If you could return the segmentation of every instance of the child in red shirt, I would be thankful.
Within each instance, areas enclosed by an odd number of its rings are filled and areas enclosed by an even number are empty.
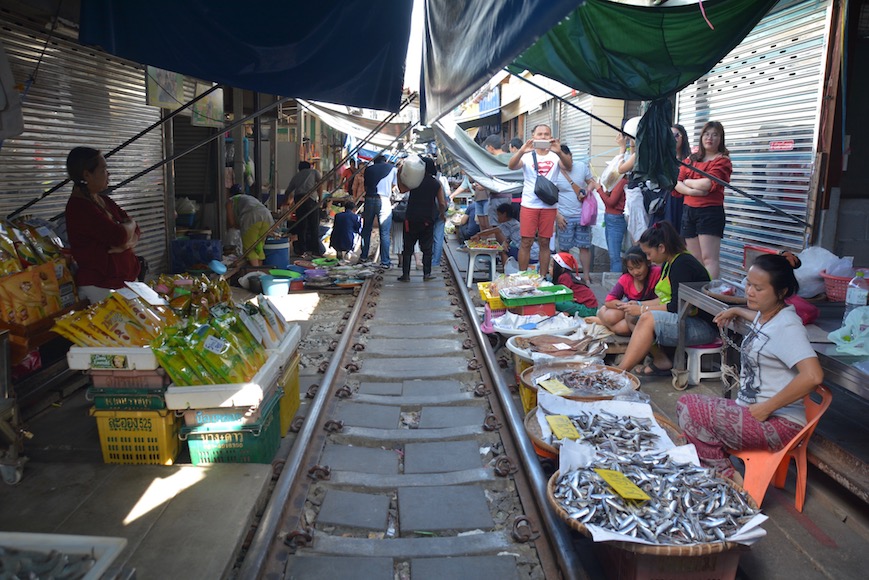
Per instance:
[[[651,263],[639,246],[633,246],[625,253],[624,260],[627,272],[623,274],[605,299],[605,304],[601,307],[595,320],[604,325],[618,335],[625,336],[630,336],[638,317],[630,312],[632,306],[638,301],[649,300],[656,298],[654,290],[661,276],[661,268]]]
[[[598,306],[598,301],[591,289],[583,283],[581,277],[577,274],[578,266],[574,257],[566,252],[560,252],[552,257],[552,278],[555,283],[571,289],[574,295],[574,301],[556,303],[556,309],[572,315],[578,313],[583,317],[595,314]]]

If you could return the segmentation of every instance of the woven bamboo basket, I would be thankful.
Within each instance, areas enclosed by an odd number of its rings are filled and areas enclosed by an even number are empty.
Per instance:
[[[556,371],[560,370],[585,369],[614,372],[626,376],[632,385],[634,390],[640,390],[640,380],[633,374],[615,367],[593,363],[555,363],[546,366]],[[536,405],[536,395],[538,388],[531,378],[531,374],[535,371],[535,367],[531,366],[520,374],[520,389],[524,389],[533,393],[533,404],[529,404],[527,408],[529,410]],[[588,401],[607,400],[611,400],[614,395],[567,395],[563,397],[570,400]]]
[[[680,556],[685,557],[704,556],[744,548],[741,544],[734,542],[717,542],[689,545],[655,545],[630,542],[608,541],[608,545],[639,554],[644,554],[660,556]],[[558,503],[554,495],[554,491],[560,472],[556,471],[550,478],[547,484],[547,497],[550,504],[555,511],[570,527],[586,536],[591,538],[591,533],[584,524],[568,517],[566,510]],[[724,479],[725,483],[737,491],[744,492],[742,488],[730,480]],[[757,510],[757,503],[746,493],[744,497],[750,506]]]
[[[540,425],[535,416],[537,408],[533,408],[526,416],[524,420],[525,429],[538,455],[543,458],[556,459],[558,456],[558,449],[542,440],[543,435]],[[688,442],[683,434],[679,429],[677,425],[658,413],[653,413],[654,417],[657,422],[667,433],[673,443],[677,445],[682,445]]]

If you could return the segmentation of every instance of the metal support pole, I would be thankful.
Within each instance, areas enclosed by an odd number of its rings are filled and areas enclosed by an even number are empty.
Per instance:
[[[233,164],[233,168],[234,180],[236,184],[241,184],[244,189],[244,150],[243,143],[245,132],[244,125],[240,124],[233,129],[232,133],[234,151]],[[241,119],[244,115],[243,108],[244,90],[233,87],[233,120]]]
[[[167,163],[164,167],[164,215],[166,222],[165,234],[166,238],[166,248],[170,248],[176,234],[175,225],[175,184],[174,161]],[[166,119],[163,128],[163,140],[164,156],[172,158],[174,151],[174,122],[171,117]],[[167,261],[170,271],[174,271],[174,265],[172,262],[172,253],[168,252]]]

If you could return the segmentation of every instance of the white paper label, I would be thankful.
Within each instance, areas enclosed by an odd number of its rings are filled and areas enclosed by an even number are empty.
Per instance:
[[[540,376],[535,379],[535,383],[538,385],[543,382],[549,379],[550,377],[550,373],[544,373],[544,374]]]
[[[218,355],[222,355],[226,351],[227,345],[226,341],[217,337],[209,336],[204,342],[203,347],[207,350],[213,353]]]
[[[552,344],[553,347],[559,350],[570,350],[573,348],[569,345],[564,343],[556,343]]]
[[[159,296],[155,291],[146,284],[141,282],[129,282],[129,281],[124,284],[145,300],[149,305],[160,306],[168,305],[167,301]]]

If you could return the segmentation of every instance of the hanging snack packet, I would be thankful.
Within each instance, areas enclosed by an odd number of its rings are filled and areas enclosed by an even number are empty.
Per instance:
[[[4,276],[15,273],[20,272],[22,267],[12,240],[9,236],[4,226],[2,221],[0,221],[0,276]]]
[[[43,295],[46,315],[51,315],[63,309],[61,298],[61,291],[55,273],[54,263],[46,263],[32,268],[34,282],[39,284]]]
[[[77,289],[74,282],[73,276],[66,258],[61,256],[52,260],[51,262],[54,271],[54,275],[58,285],[60,297],[61,308],[67,308],[73,306],[78,300]]]
[[[44,262],[33,247],[28,239],[21,230],[13,225],[7,223],[7,229],[9,237],[11,238],[20,261],[23,267],[33,266]]]
[[[45,299],[37,277],[36,281],[32,272],[28,270],[0,279],[0,285],[5,291],[4,302],[8,300],[12,307],[17,324],[28,325],[43,319],[46,315],[46,310],[43,303]]]

